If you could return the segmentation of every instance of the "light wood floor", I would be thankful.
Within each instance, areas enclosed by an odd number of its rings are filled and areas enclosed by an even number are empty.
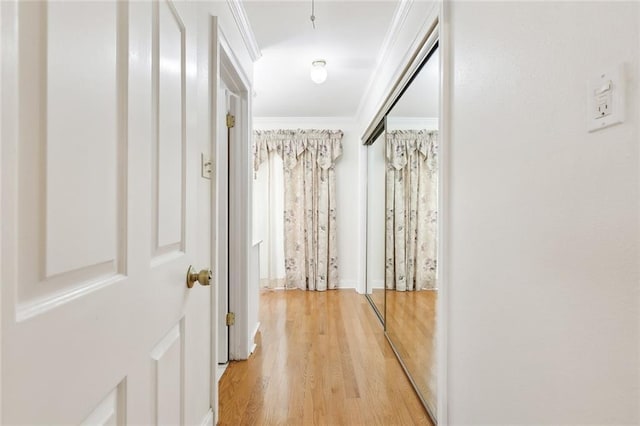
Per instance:
[[[428,417],[384,336],[381,325],[364,296],[350,290],[338,290],[322,292],[290,291],[266,291],[261,294],[260,328],[257,350],[248,361],[232,362],[220,380],[219,425],[266,425],[277,424],[302,425],[431,425]]]

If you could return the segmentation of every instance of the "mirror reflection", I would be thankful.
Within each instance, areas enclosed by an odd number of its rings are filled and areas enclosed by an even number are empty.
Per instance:
[[[385,244],[383,231],[385,224],[385,138],[384,131],[367,149],[368,160],[367,167],[368,178],[367,183],[367,279],[367,294],[382,321],[384,321],[385,303]]]
[[[385,152],[386,167],[385,184],[386,189],[384,234],[385,244],[386,330],[389,338],[427,408],[435,418],[437,402],[435,348],[437,283],[438,207],[438,140],[440,101],[439,57],[437,48],[431,55],[386,117]]]

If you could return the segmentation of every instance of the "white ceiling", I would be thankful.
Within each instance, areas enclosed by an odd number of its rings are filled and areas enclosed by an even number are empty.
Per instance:
[[[311,0],[277,1],[242,1],[262,54],[255,64],[254,73],[254,117],[351,117],[355,116],[364,91],[376,64],[376,60],[396,8],[398,1],[315,1],[316,29],[311,26]],[[313,83],[309,76],[311,61],[324,58],[327,62],[328,80],[320,85]]]

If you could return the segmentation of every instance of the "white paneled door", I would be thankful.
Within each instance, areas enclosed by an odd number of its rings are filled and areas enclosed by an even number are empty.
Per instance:
[[[184,284],[188,266],[207,270],[211,264],[210,241],[210,181],[200,177],[200,154],[207,146],[196,138],[196,4],[161,0],[157,2],[51,2],[3,1],[0,5],[0,45],[2,56],[0,75],[1,247],[1,424],[199,424],[210,415],[211,341],[211,288],[196,284],[191,290]]]

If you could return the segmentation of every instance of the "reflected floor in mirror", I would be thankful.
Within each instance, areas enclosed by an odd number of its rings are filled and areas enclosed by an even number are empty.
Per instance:
[[[370,295],[368,296],[372,299],[371,300],[380,311],[380,315],[384,317],[384,306],[385,294],[384,296],[385,291],[382,289],[373,289]]]
[[[406,367],[412,373],[412,377],[416,385],[431,408],[436,409],[436,388],[437,384],[436,367],[436,343],[435,339],[436,323],[436,309],[437,291],[428,290],[404,292],[391,290],[386,293],[387,325],[387,331]]]
[[[287,291],[262,291],[260,301],[260,331],[258,335],[256,352],[247,361],[231,362],[219,383],[220,400],[219,425],[312,425],[432,425],[428,416],[385,338],[379,321],[365,297],[352,290],[335,290],[322,292],[291,290]]]

